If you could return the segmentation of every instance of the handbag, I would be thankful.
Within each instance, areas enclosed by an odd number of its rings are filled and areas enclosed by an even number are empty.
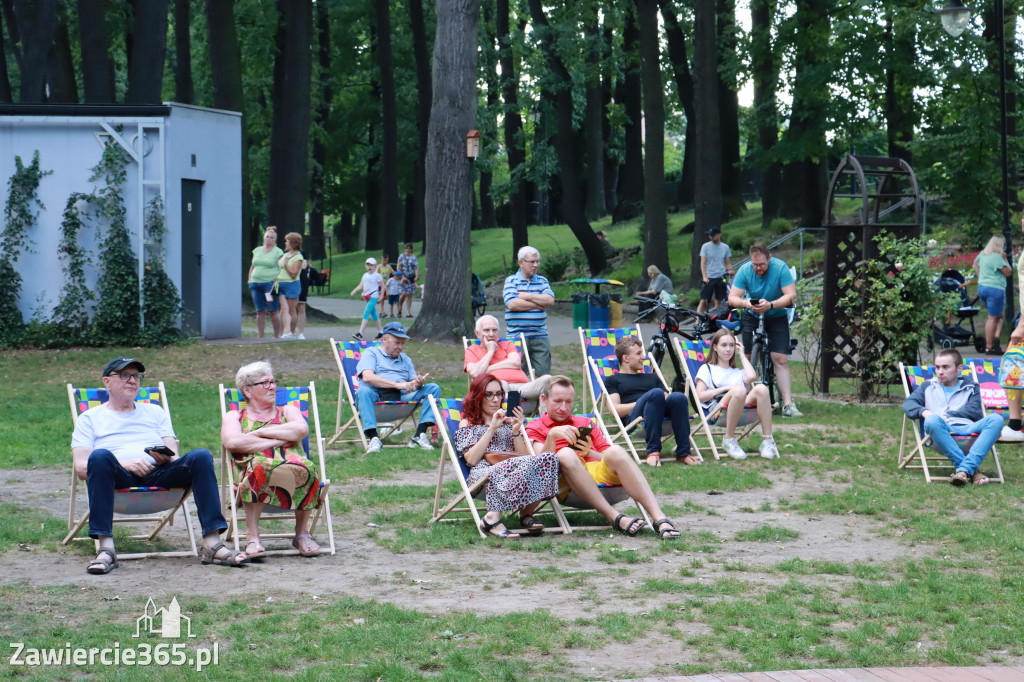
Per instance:
[[[485,460],[490,464],[494,465],[504,461],[512,457],[516,457],[525,455],[528,453],[523,453],[504,451],[487,451],[484,456]]]

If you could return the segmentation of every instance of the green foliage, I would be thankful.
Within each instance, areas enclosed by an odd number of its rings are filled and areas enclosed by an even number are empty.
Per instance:
[[[164,251],[163,242],[165,233],[163,201],[156,196],[147,206],[145,218],[145,232],[149,247],[149,254],[146,262],[143,280],[143,312],[145,324],[142,334],[146,342],[153,344],[165,343],[170,340],[182,338],[182,333],[178,326],[181,320],[182,304],[178,290],[164,269]]]
[[[810,280],[804,279],[797,282],[797,304],[795,320],[791,326],[791,332],[794,338],[798,339],[805,359],[803,366],[810,391],[815,394],[819,392],[822,351],[822,330],[823,312],[822,295],[816,290],[810,291]]]
[[[53,171],[41,171],[39,151],[35,150],[31,164],[25,166],[20,156],[15,156],[16,170],[8,182],[9,191],[4,213],[4,230],[0,242],[0,290],[3,294],[0,298],[0,349],[19,345],[24,339],[25,323],[17,304],[20,297],[22,278],[15,267],[22,250],[30,250],[29,228],[36,222],[38,210],[44,208],[36,196],[41,179]]]
[[[45,347],[52,345],[75,345],[87,342],[89,331],[88,303],[96,298],[85,282],[85,255],[78,242],[78,236],[84,226],[78,203],[89,200],[89,195],[74,192],[67,200],[61,225],[62,239],[58,248],[65,280],[60,299],[49,324],[45,325],[33,339],[33,345]]]

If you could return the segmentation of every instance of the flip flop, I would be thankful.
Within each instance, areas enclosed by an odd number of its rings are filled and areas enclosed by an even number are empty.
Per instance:
[[[630,519],[626,527],[621,527],[619,523],[621,519],[626,518],[626,515],[620,513],[614,520],[612,524],[615,530],[624,535],[631,537],[635,537],[647,524],[643,519],[634,517]]]
[[[320,548],[309,533],[296,534],[291,544],[299,551],[300,556],[307,557],[311,557],[318,556],[320,552]]]
[[[676,461],[683,464],[690,466],[699,465],[700,463],[692,454],[688,454],[681,457],[677,456]]]
[[[199,552],[200,558],[202,564],[212,564],[242,568],[250,559],[243,553],[234,553],[225,545],[220,541],[213,547],[203,546]],[[222,549],[227,551],[227,555],[220,557],[216,556]],[[241,557],[241,562],[237,559]]]
[[[950,482],[953,486],[958,487],[962,487],[966,485],[969,481],[968,474],[964,471],[958,471],[950,476]]]
[[[660,453],[651,453],[646,455],[645,463],[649,466],[654,467],[660,467],[661,465]],[[653,464],[652,461],[652,457],[653,459]]]
[[[102,575],[110,573],[113,569],[118,567],[116,552],[110,549],[103,548],[98,551],[97,556],[87,567],[87,573],[95,575]]]
[[[991,482],[991,479],[980,472],[977,472],[971,476],[971,483],[975,485],[985,485]]]

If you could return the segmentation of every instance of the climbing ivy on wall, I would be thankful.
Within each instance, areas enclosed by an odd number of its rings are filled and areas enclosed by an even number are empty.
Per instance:
[[[145,324],[143,335],[147,342],[155,344],[168,342],[183,337],[182,332],[177,326],[180,322],[182,311],[182,302],[178,291],[173,282],[164,269],[164,237],[166,232],[164,220],[163,201],[157,196],[147,206],[145,216],[145,232],[150,249],[147,255],[143,280],[143,317]]]
[[[91,199],[91,195],[82,193],[74,193],[68,198],[64,211],[61,225],[62,237],[58,250],[65,282],[61,292],[60,299],[48,326],[50,332],[45,339],[40,339],[38,345],[74,345],[88,342],[90,325],[87,306],[90,301],[95,300],[95,296],[85,281],[85,254],[79,243],[79,234],[85,225],[78,204]]]

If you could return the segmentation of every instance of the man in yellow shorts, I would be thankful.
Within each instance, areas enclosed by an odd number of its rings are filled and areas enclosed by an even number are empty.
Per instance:
[[[554,452],[559,455],[560,466],[566,466],[568,452],[575,455],[598,485],[622,485],[626,492],[655,519],[654,530],[664,539],[672,539],[680,535],[662,511],[647,481],[634,460],[622,447],[609,444],[598,427],[582,437],[579,430],[594,426],[588,418],[575,416],[571,413],[576,391],[572,380],[564,376],[553,376],[541,396],[545,412],[541,418],[533,421],[527,426],[527,434],[540,451]],[[634,519],[627,527],[616,529],[634,536],[645,524],[641,519]]]

